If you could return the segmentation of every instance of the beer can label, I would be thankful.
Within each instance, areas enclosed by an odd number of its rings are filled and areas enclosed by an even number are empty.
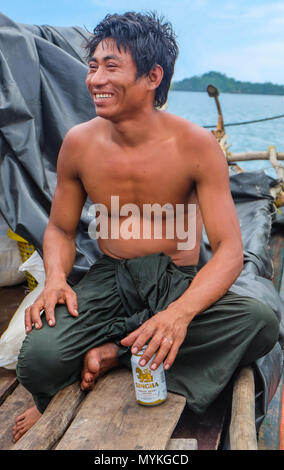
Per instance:
[[[143,368],[139,363],[139,361],[146,347],[143,347],[141,351],[136,354],[133,354],[131,359],[133,378],[136,395],[136,399],[139,404],[151,406],[163,403],[167,397],[167,389],[164,369],[162,364],[155,370],[151,370],[150,366],[155,356],[154,355]]]

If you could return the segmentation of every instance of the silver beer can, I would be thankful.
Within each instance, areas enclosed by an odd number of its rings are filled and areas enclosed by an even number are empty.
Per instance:
[[[146,349],[145,345],[138,353],[132,355],[131,360],[132,370],[137,403],[141,405],[152,406],[163,403],[167,397],[167,389],[164,369],[162,362],[156,370],[149,369],[151,364],[156,355],[153,356],[143,368],[139,363],[139,360]]]

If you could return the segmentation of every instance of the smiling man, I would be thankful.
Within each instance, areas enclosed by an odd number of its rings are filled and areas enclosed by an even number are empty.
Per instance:
[[[269,351],[278,339],[279,325],[274,312],[261,302],[234,294],[229,289],[242,270],[243,260],[241,235],[238,220],[230,191],[227,162],[214,137],[207,131],[188,121],[160,110],[166,102],[178,49],[171,25],[150,14],[127,13],[123,15],[108,15],[95,29],[87,48],[89,68],[86,83],[95,105],[97,117],[70,130],[64,139],[58,159],[58,180],[43,244],[46,284],[44,290],[32,306],[27,309],[25,321],[27,335],[19,355],[17,369],[19,381],[33,394],[36,405],[17,418],[13,437],[17,441],[40,417],[51,399],[59,390],[81,378],[81,389],[90,390],[99,376],[115,366],[130,364],[130,355],[148,344],[140,360],[141,367],[156,353],[151,369],[155,369],[163,360],[169,390],[186,396],[188,407],[201,414],[226,386],[237,367],[252,362]],[[97,238],[102,255],[78,284],[72,289],[66,281],[75,260],[75,233],[87,196],[104,211],[108,229]],[[211,260],[197,272],[203,223],[213,252]],[[191,244],[184,246],[184,230],[178,230],[180,215],[187,234],[194,231]],[[152,210],[145,217],[144,206]],[[146,233],[144,229],[145,224],[152,229]],[[127,211],[132,213],[130,224]],[[161,230],[155,231],[157,222]]]

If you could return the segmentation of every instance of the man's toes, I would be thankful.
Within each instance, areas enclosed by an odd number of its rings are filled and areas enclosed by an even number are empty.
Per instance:
[[[96,376],[96,374],[93,374],[89,372],[85,372],[82,377],[81,388],[83,390],[90,390],[92,389],[94,385],[94,381]]]
[[[21,414],[23,415],[19,415],[15,420],[15,423],[18,423],[24,420],[25,418],[25,414]]]
[[[13,431],[13,441],[16,442],[25,434],[25,429],[23,428],[19,429],[18,427],[14,433]]]
[[[13,442],[15,443],[21,438],[22,434],[19,432],[18,432],[14,435],[13,436]]]

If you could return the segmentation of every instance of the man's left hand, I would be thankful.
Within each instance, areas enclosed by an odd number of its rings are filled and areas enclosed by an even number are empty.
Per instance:
[[[134,355],[141,350],[147,342],[147,347],[140,359],[139,363],[143,368],[156,352],[155,357],[151,364],[150,368],[154,370],[158,368],[160,364],[164,361],[164,369],[166,370],[170,368],[174,362],[179,349],[185,338],[189,321],[186,315],[182,314],[180,310],[173,306],[169,306],[166,310],[160,311],[123,339],[121,341],[121,345],[131,347],[131,351]]]

